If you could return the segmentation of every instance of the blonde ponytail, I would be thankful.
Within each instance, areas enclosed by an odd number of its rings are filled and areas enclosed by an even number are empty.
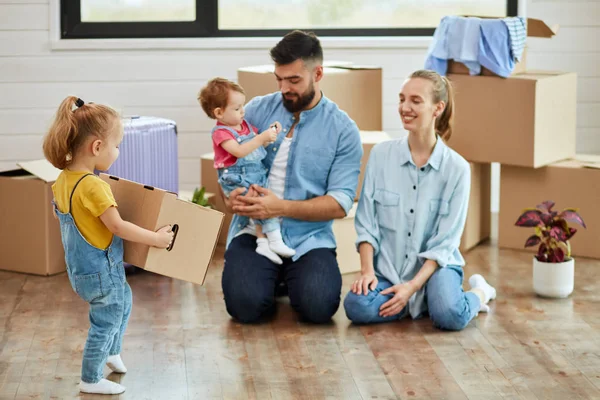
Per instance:
[[[446,77],[441,77],[445,87],[445,95],[440,96],[441,100],[445,98],[445,102],[446,104],[444,110],[440,116],[436,119],[435,128],[436,132],[441,136],[444,141],[448,141],[452,134],[453,129],[454,113],[454,91],[453,87],[451,83]]]
[[[83,143],[93,135],[104,138],[114,129],[115,123],[120,123],[119,114],[108,106],[90,103],[85,103],[76,96],[68,96],[61,103],[56,113],[54,121],[44,139],[43,146],[44,155],[48,161],[58,169],[65,169],[73,159]]]

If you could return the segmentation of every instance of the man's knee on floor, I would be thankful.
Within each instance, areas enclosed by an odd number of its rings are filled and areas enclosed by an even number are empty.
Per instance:
[[[307,297],[301,301],[297,308],[297,311],[303,320],[313,323],[320,324],[329,322],[338,309],[340,301],[339,297],[336,299],[321,299],[319,302]]]
[[[275,301],[274,296],[262,295],[262,296],[258,293],[244,291],[240,291],[229,296],[225,296],[226,309],[230,316],[243,323],[252,323],[260,321],[274,306]]]

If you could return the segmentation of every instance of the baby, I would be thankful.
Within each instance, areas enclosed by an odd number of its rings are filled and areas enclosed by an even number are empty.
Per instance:
[[[200,91],[198,99],[203,109],[209,118],[216,119],[217,123],[211,132],[212,136],[214,155],[214,166],[218,172],[219,183],[227,197],[235,188],[244,187],[248,190],[253,184],[263,187],[267,185],[267,171],[262,162],[267,153],[265,147],[275,141],[281,129],[280,122],[274,122],[270,128],[261,133],[244,119],[245,92],[238,84],[222,78],[214,78]],[[276,264],[282,264],[282,260],[279,256],[287,258],[294,256],[295,251],[287,246],[283,241],[280,229],[280,223],[278,218],[270,218],[265,220],[255,220],[257,244],[256,252],[266,257]]]

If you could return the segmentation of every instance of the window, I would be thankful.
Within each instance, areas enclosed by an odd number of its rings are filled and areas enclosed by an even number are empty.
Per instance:
[[[244,37],[280,36],[293,29],[310,29],[321,36],[430,36],[444,15],[454,15],[513,16],[517,14],[517,0],[286,0],[61,0],[61,36],[66,39],[97,38]]]

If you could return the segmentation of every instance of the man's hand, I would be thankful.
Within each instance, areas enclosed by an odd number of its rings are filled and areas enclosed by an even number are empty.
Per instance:
[[[408,303],[409,299],[416,291],[414,286],[409,282],[405,283],[399,284],[393,286],[380,292],[381,295],[394,294],[393,298],[383,304],[380,308],[380,317],[387,317],[399,314]]]
[[[221,195],[222,197],[228,212],[230,213],[234,213],[234,206],[242,206],[246,204],[242,202],[239,199],[244,196],[242,194],[246,189],[242,187],[241,188],[237,188],[233,190],[230,194],[229,198],[227,198],[221,188]]]
[[[259,186],[253,185],[252,187],[258,195],[257,197],[245,196],[238,196],[237,200],[243,204],[241,205],[237,203],[233,205],[233,212],[241,216],[245,216],[254,219],[266,219],[274,217],[278,217],[282,215],[282,200],[280,199],[269,190]]]

